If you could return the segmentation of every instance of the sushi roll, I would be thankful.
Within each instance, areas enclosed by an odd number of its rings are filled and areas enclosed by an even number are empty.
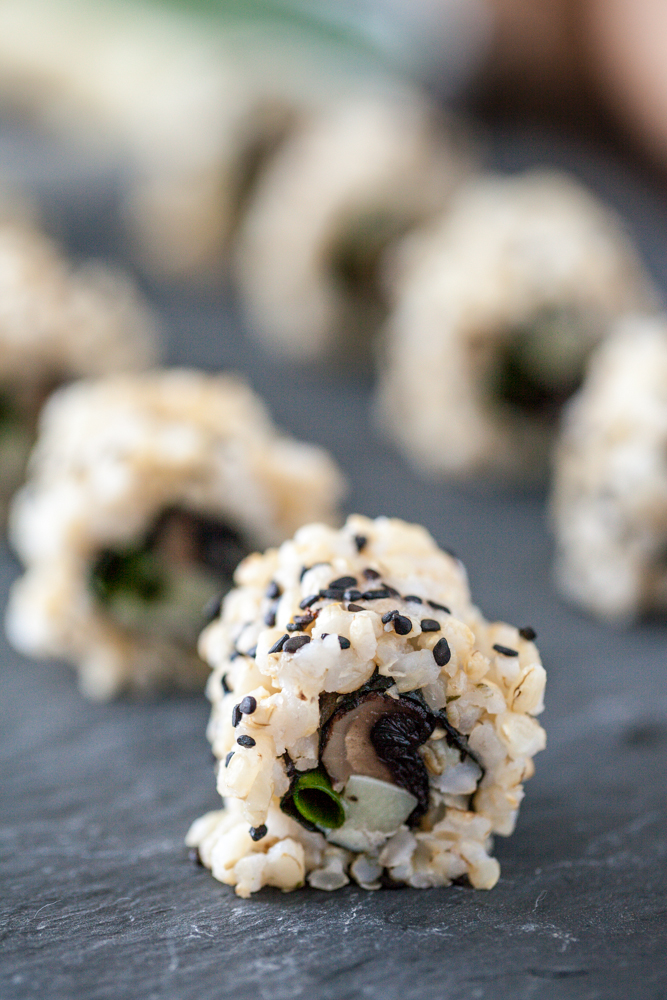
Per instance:
[[[126,276],[100,263],[87,263],[73,268],[54,244],[28,219],[5,217],[0,220],[0,505],[3,519],[9,499],[24,477],[27,457],[34,440],[39,409],[53,388],[75,377],[144,369],[156,359],[157,326],[147,304]]]
[[[340,531],[318,523],[305,526],[279,548],[249,557],[235,571],[236,586],[225,599],[220,617],[204,630],[198,647],[213,669],[206,691],[213,706],[207,733],[217,760],[217,786],[226,806],[195,821],[185,840],[215,877],[246,897],[266,884],[290,891],[306,882],[318,889],[335,890],[353,879],[367,889],[403,883],[421,889],[467,879],[475,888],[492,888],[499,876],[499,864],[491,855],[493,834],[509,835],[514,829],[525,780],[533,774],[533,755],[545,747],[545,734],[535,718],[542,710],[546,675],[530,629],[486,622],[471,601],[465,569],[458,559],[441,550],[424,528],[397,520],[353,515]]]
[[[385,278],[394,288],[392,309],[386,332],[382,376],[377,407],[380,421],[416,468],[426,474],[468,474],[482,471],[509,476],[543,476],[561,405],[580,385],[587,356],[615,318],[631,310],[654,311],[659,299],[616,215],[566,175],[538,171],[510,178],[482,176],[457,192],[450,210],[432,228],[408,238],[395,255]]]
[[[261,174],[239,230],[236,273],[252,330],[272,352],[298,358],[315,357],[341,351],[347,357],[375,331],[384,315],[377,275],[378,259],[387,244],[419,221],[440,210],[466,169],[464,158],[429,106],[415,95],[359,97],[336,102],[305,115]]]
[[[196,639],[204,623],[203,608],[210,601],[214,615],[238,561],[255,548],[280,541],[313,517],[333,521],[344,481],[330,458],[321,449],[289,439],[276,432],[260,400],[240,380],[179,369],[82,381],[57,391],[42,412],[39,438],[31,458],[29,481],[16,497],[10,514],[10,539],[26,570],[11,590],[6,623],[9,639],[19,651],[31,656],[63,658],[77,666],[81,688],[90,698],[107,699],[124,690],[143,691],[163,686],[203,686],[206,672],[196,653]]]
[[[667,610],[667,414],[667,317],[634,316],[623,319],[591,357],[584,387],[565,410],[560,438],[555,453],[551,514],[556,543],[556,581],[564,597],[601,619],[626,624],[646,614],[664,614]]]

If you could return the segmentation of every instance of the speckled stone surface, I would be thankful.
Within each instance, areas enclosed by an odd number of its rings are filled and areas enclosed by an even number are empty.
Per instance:
[[[369,418],[370,379],[276,365],[254,352],[227,302],[154,291],[168,331],[170,361],[242,369],[268,401],[282,427],[329,447],[350,475],[352,489],[346,507],[372,515],[387,513],[424,523],[440,542],[457,550],[469,568],[474,596],[486,614],[536,628],[549,675],[545,715],[549,749],[538,757],[514,837],[496,841],[502,879],[490,894],[462,888],[365,892],[352,886],[330,895],[306,889],[287,896],[271,889],[243,901],[188,859],[182,840],[192,818],[217,805],[210,754],[203,734],[209,709],[203,697],[91,706],[78,696],[71,671],[59,664],[24,662],[0,640],[0,996],[2,1000],[84,998],[207,1000],[289,1000],[294,997],[477,1000],[663,1000],[667,995],[667,626],[658,623],[620,633],[592,623],[558,602],[549,579],[550,550],[542,494],[481,485],[433,485],[417,481],[375,431]],[[550,158],[571,163],[621,208],[639,229],[642,248],[664,288],[667,276],[666,207],[619,168],[601,172],[595,160],[579,152],[553,153]],[[60,212],[73,250],[114,245],[93,215],[67,212],[67,191]],[[491,154],[507,169],[549,158],[534,139],[499,137]],[[17,568],[5,549],[0,557],[0,592],[4,595]]]

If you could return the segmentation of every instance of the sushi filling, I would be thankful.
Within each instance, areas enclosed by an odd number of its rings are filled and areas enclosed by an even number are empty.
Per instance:
[[[355,694],[336,698],[333,712],[330,697],[322,697],[321,712],[322,719],[319,767],[300,774],[288,760],[291,788],[281,801],[281,808],[309,830],[324,832],[330,842],[353,851],[375,850],[404,823],[413,828],[438,819],[447,803],[461,805],[464,796],[466,808],[484,772],[467,747],[465,738],[450,725],[443,713],[431,713],[415,691],[406,697],[385,693],[391,682],[378,675]]]
[[[384,252],[391,242],[404,234],[408,228],[409,220],[381,212],[365,214],[340,237],[332,250],[332,267],[334,280],[355,305],[351,315],[357,318],[348,336],[349,343],[345,346],[363,355],[370,348],[367,341],[359,341],[358,332],[370,334],[383,322],[387,311],[378,282],[379,265]]]
[[[494,398],[522,414],[532,416],[544,422],[554,422],[563,404],[582,384],[585,363],[592,341],[583,331],[580,317],[567,310],[544,310],[534,317],[532,322],[520,325],[505,340],[493,366],[490,378]]]
[[[124,629],[172,640],[186,647],[193,647],[203,623],[206,606],[231,587],[234,569],[249,550],[239,535],[230,527],[207,517],[172,507],[161,514],[140,544],[120,549],[104,549],[99,554],[91,571],[91,586],[94,594],[107,615]]]

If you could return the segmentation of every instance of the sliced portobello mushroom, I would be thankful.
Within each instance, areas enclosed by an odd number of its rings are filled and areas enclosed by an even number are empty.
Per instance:
[[[333,714],[326,726],[323,736],[321,760],[334,786],[338,788],[344,787],[352,775],[362,775],[399,786],[415,797],[417,804],[408,819],[413,825],[428,809],[429,788],[426,768],[417,750],[429,737],[436,725],[436,719],[416,701],[405,698],[393,698],[381,692],[372,691],[345,703]]]

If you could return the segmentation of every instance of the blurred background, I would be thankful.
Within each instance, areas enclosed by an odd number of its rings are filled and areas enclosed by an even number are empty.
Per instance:
[[[564,169],[617,212],[660,296],[667,292],[667,6],[660,0],[21,0],[0,0],[0,208],[32,221],[60,244],[70,261],[98,258],[130,272],[157,318],[164,363],[240,372],[265,401],[282,429],[329,449],[351,483],[344,507],[372,516],[391,514],[426,525],[440,543],[457,551],[469,569],[474,597],[487,617],[535,627],[549,677],[544,724],[549,736],[514,839],[499,844],[503,925],[476,920],[488,902],[468,894],[457,912],[414,918],[414,926],[458,928],[461,951],[449,965],[462,984],[482,942],[489,981],[511,967],[520,942],[495,957],[491,939],[517,941],[531,921],[537,930],[520,963],[545,963],[557,972],[585,965],[592,948],[605,946],[585,996],[622,996],[610,987],[617,948],[625,964],[613,988],[631,988],[640,967],[654,977],[665,948],[658,899],[664,882],[665,626],[656,620],[624,632],[598,623],[558,599],[553,584],[545,482],[427,479],[411,469],[373,417],[375,374],[367,333],[378,328],[376,303],[349,298],[333,307],[317,286],[343,204],[347,234],[356,204],[377,206],[378,229],[344,246],[364,249],[335,260],[359,292],[389,239],[440,213],[461,179],[482,172],[514,174],[536,167]],[[183,859],[182,838],[191,818],[217,805],[204,733],[208,709],[202,697],[106,706],[83,704],[68,667],[24,661],[5,646],[1,720],[7,748],[6,816],[14,828],[6,863],[13,880],[7,898],[20,914],[24,901],[52,888],[61,927],[37,953],[28,914],[14,940],[15,996],[51,983],[67,936],[83,941],[87,932],[74,911],[126,897],[136,899],[154,954],[118,958],[114,932],[136,941],[120,909],[105,911],[106,929],[94,963],[59,971],[61,990],[105,985],[136,997],[136,985],[122,978],[139,969],[152,990],[162,988],[164,939],[180,958],[171,971],[183,997],[199,996],[186,975],[217,985],[219,953],[203,955],[200,937],[182,944],[178,914],[155,917],[178,883],[179,902],[220,940],[234,903],[193,876]],[[295,995],[314,935],[347,927],[344,900],[303,918],[298,943],[272,942],[268,950],[282,962],[280,988],[262,987],[267,1000]],[[242,983],[253,991],[264,975],[249,932],[228,945]],[[409,996],[413,978],[398,948],[358,975],[394,972],[385,996]],[[392,109],[375,142],[375,117],[354,119],[350,140],[344,115],[329,129],[329,111],[364,104]],[[376,932],[368,897],[358,903],[358,959]],[[338,967],[339,954],[321,953],[309,982]],[[20,570],[7,548],[1,566],[5,594]],[[636,918],[648,929],[642,954],[625,929]],[[419,962],[432,945],[419,938],[402,952]],[[356,162],[372,165],[348,182],[333,184]],[[450,996],[500,997],[485,985]],[[264,901],[252,913],[272,924],[276,915]],[[440,988],[440,970],[435,967],[420,983]],[[368,195],[379,176],[382,196]]]

